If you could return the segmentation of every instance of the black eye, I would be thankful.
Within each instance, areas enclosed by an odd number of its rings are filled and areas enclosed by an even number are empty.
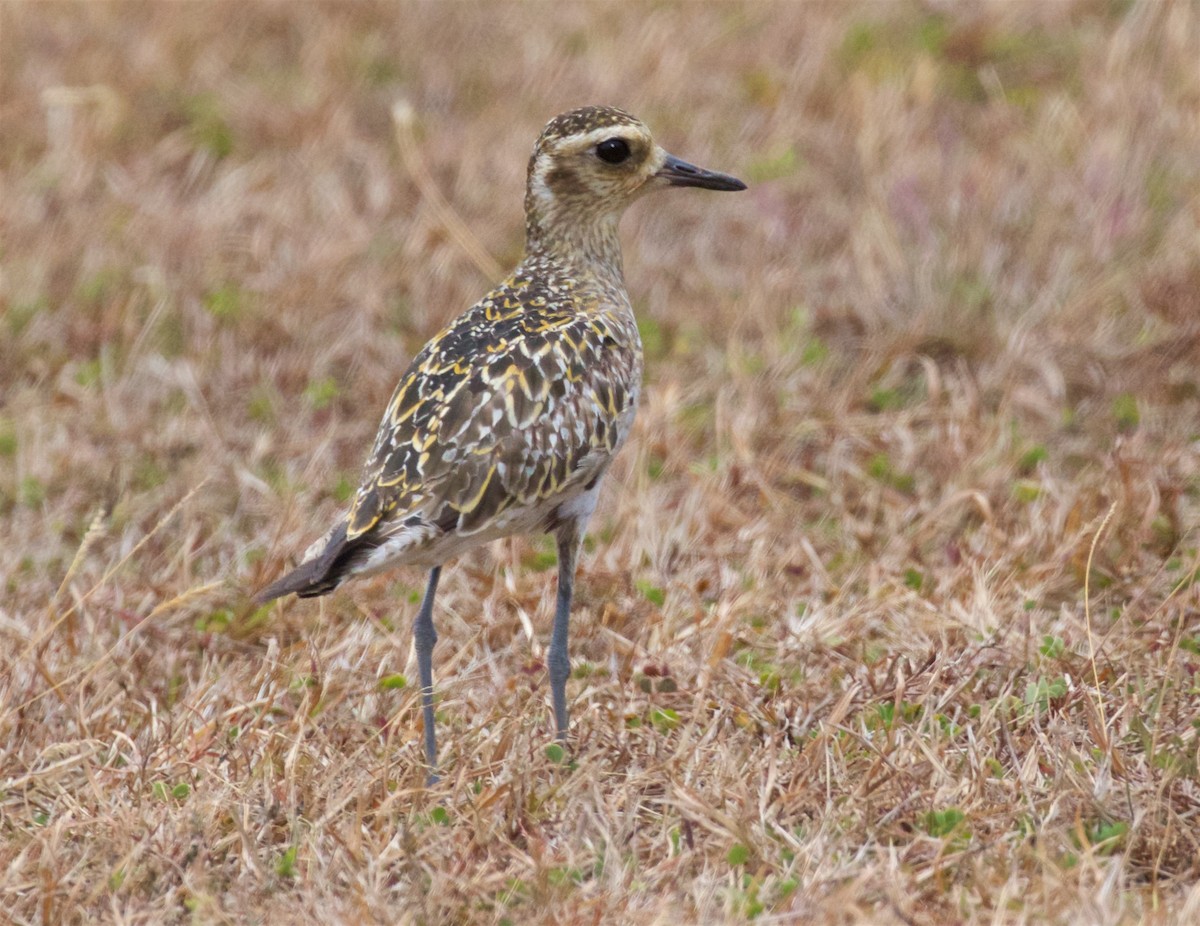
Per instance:
[[[609,164],[620,164],[629,158],[631,152],[628,144],[623,138],[615,137],[599,143],[596,148],[597,157]]]

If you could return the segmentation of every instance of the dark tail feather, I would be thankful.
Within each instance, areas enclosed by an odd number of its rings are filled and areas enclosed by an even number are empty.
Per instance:
[[[255,603],[262,604],[292,593],[304,598],[322,596],[336,589],[346,577],[349,570],[373,544],[363,542],[361,537],[347,543],[345,523],[330,536],[322,553],[285,575],[257,593],[254,597]]]
[[[311,561],[288,573],[254,595],[255,604],[263,604],[292,593],[296,593],[301,597],[312,597],[325,594],[333,590],[339,583],[335,580],[329,580],[326,576],[327,571],[319,561]]]

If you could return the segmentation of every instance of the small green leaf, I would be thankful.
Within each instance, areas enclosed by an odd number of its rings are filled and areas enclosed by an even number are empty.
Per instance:
[[[743,844],[737,843],[730,848],[727,854],[727,860],[730,865],[735,867],[746,864],[750,857],[751,853],[749,848]]]
[[[1120,821],[1111,822],[1099,821],[1087,828],[1088,841],[1094,849],[1104,856],[1110,854],[1122,846],[1130,826],[1126,822]]]
[[[306,398],[314,410],[320,410],[328,407],[339,394],[339,388],[336,381],[333,377],[324,377],[318,380],[310,381],[304,392]]]
[[[249,632],[267,624],[271,617],[273,611],[273,607],[270,603],[261,606],[248,614],[239,625],[242,632]]]
[[[1136,398],[1131,393],[1122,393],[1113,400],[1112,407],[1112,413],[1118,427],[1121,431],[1130,431],[1136,429],[1140,422],[1140,415]]]
[[[583,871],[569,866],[557,866],[550,869],[547,873],[547,880],[550,885],[557,888],[568,887],[582,883],[585,879]]]
[[[873,412],[881,412],[895,410],[905,407],[906,402],[904,395],[898,389],[887,389],[880,387],[875,387],[872,391],[867,403],[868,409]]]
[[[667,732],[677,728],[680,722],[678,713],[670,708],[656,708],[651,714],[651,723],[661,732]]]
[[[206,310],[216,318],[222,320],[233,320],[241,315],[246,301],[242,292],[235,284],[227,283],[207,293],[203,299]]]
[[[253,391],[247,402],[247,415],[253,420],[260,423],[271,423],[275,421],[275,397],[271,390],[263,386],[259,386]]]
[[[11,420],[0,418],[0,457],[11,457],[15,455],[17,447],[17,439],[13,429],[13,423]]]
[[[784,148],[776,148],[765,156],[751,161],[747,170],[748,177],[752,183],[759,183],[771,181],[788,175],[796,171],[798,163],[797,153],[794,146],[790,145]]]
[[[49,301],[42,297],[31,301],[11,304],[5,314],[5,319],[11,334],[15,337],[20,335],[34,318],[49,307]]]
[[[1013,485],[1012,493],[1015,500],[1019,502],[1027,504],[1035,501],[1042,496],[1042,487],[1040,483],[1035,480],[1027,479],[1022,479],[1016,481]]]
[[[332,491],[333,498],[340,504],[346,504],[354,494],[357,488],[357,483],[344,474],[339,477]]]
[[[405,675],[398,673],[394,673],[383,677],[378,682],[378,688],[385,690],[403,689],[407,686],[408,681]]]
[[[1027,684],[1024,697],[1025,704],[1043,711],[1049,708],[1050,702],[1063,698],[1067,694],[1068,688],[1065,678],[1060,676],[1050,680],[1040,678]]]
[[[644,580],[638,580],[635,584],[636,589],[649,601],[657,607],[662,608],[665,602],[665,592],[662,588],[655,586],[649,582]]]
[[[26,476],[20,481],[18,496],[22,505],[31,508],[39,507],[45,501],[47,493],[45,485],[34,476]]]
[[[522,565],[531,570],[539,572],[547,570],[557,565],[557,557],[555,545],[551,538],[542,538],[535,544],[535,550],[528,555],[522,558]]]
[[[1044,461],[1048,458],[1048,452],[1046,446],[1038,444],[1034,446],[1023,453],[1018,462],[1018,468],[1022,474],[1027,474],[1035,470],[1038,464]]]
[[[911,492],[916,484],[913,476],[895,469],[886,453],[880,452],[868,459],[866,469],[869,476],[902,492]]]
[[[450,824],[451,818],[447,809],[443,806],[438,806],[434,807],[430,814],[431,820],[436,824],[442,826],[446,826]]]
[[[553,743],[546,746],[544,751],[547,759],[553,763],[558,764],[563,763],[566,757],[566,751],[562,745],[557,743]]]
[[[80,363],[75,370],[74,377],[76,383],[86,388],[94,386],[100,381],[104,364],[100,358],[94,358]]]
[[[839,51],[838,57],[841,64],[849,71],[858,68],[866,57],[880,44],[879,36],[880,30],[871,22],[860,22],[851,25],[844,36]]]
[[[965,816],[961,810],[952,807],[938,811],[931,811],[925,815],[923,823],[927,832],[932,836],[941,838],[950,835],[963,823]]]
[[[649,359],[654,359],[662,356],[666,350],[666,337],[661,326],[655,320],[644,315],[639,315],[637,321],[638,332],[643,346],[643,353]]]
[[[76,289],[76,294],[81,301],[98,304],[104,301],[117,290],[121,282],[119,270],[111,268],[101,270],[82,281]]]
[[[812,366],[818,364],[826,359],[829,354],[829,347],[819,338],[812,336],[805,344],[801,351],[800,360],[804,366]]]
[[[209,614],[198,617],[194,622],[194,627],[198,632],[207,633],[223,633],[228,631],[234,622],[234,613],[228,609],[219,609]]]
[[[294,878],[296,875],[296,865],[297,849],[294,845],[284,851],[276,861],[275,868],[277,875],[284,878]]]
[[[185,102],[184,108],[191,138],[197,148],[205,150],[218,160],[226,157],[232,152],[234,143],[232,129],[222,113],[219,97],[206,93],[193,96]]]

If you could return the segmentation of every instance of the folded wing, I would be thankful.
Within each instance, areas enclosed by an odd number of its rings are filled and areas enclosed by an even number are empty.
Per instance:
[[[403,561],[406,549],[415,554],[449,533],[465,536],[489,532],[507,512],[541,509],[595,481],[618,446],[631,419],[639,377],[637,352],[627,346],[637,333],[624,330],[617,318],[580,311],[576,303],[542,299],[542,305],[532,305],[527,291],[517,300],[510,280],[427,344],[401,379],[389,403],[350,512],[308,555],[298,568],[261,592],[260,601],[295,592],[303,597],[325,594],[354,573],[377,568],[371,555],[386,545],[388,562]]]

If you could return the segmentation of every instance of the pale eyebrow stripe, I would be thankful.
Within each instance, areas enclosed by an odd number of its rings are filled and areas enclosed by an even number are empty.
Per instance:
[[[631,125],[614,125],[594,129],[583,135],[568,136],[564,141],[570,141],[569,150],[583,150],[609,138],[620,137],[628,141],[649,145],[650,141],[649,136],[644,132]]]

